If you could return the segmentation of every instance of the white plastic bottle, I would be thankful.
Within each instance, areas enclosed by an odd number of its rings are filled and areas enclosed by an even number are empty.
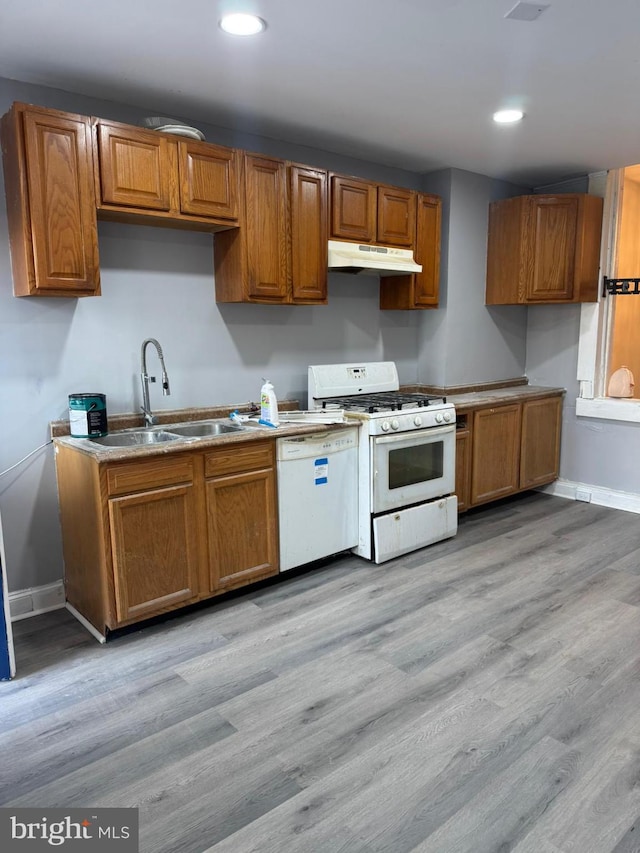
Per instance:
[[[261,389],[261,420],[269,422],[275,426],[279,424],[278,407],[274,387],[269,380],[263,378],[264,383]]]

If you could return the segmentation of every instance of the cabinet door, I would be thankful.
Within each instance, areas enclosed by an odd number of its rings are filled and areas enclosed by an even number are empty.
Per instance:
[[[525,214],[527,197],[521,196],[492,202],[489,207],[486,282],[485,301],[487,305],[504,304],[518,304],[526,301],[523,259],[523,243],[525,224],[529,220]]]
[[[276,574],[278,569],[277,521],[275,473],[273,467],[207,479],[206,492],[210,588],[212,592],[234,588]]]
[[[209,144],[181,140],[178,144],[178,156],[180,183],[180,208],[182,213],[228,219],[237,219],[238,211],[238,183],[237,154],[235,150]]]
[[[195,599],[198,592],[198,544],[194,519],[198,517],[192,484],[181,484],[109,499],[109,505],[116,613],[119,622],[147,618]]]
[[[14,273],[14,292],[18,295],[95,295],[99,293],[99,271],[96,216],[93,179],[90,125],[88,119],[71,114],[14,108],[7,121],[12,124],[6,130],[5,168],[11,250]],[[22,156],[26,167],[27,181],[26,187],[20,175]]]
[[[578,200],[576,196],[528,196],[527,212],[528,222],[524,220],[527,238],[524,242],[524,267],[526,271],[526,292],[527,300],[537,301],[572,300],[573,294],[578,214]]]
[[[517,491],[519,486],[520,423],[521,408],[518,404],[475,411],[474,416],[472,446],[471,505],[478,504],[504,497]]]
[[[558,477],[559,464],[562,408],[562,397],[556,397],[528,401],[523,404],[522,419],[520,476],[520,489],[527,489],[551,482]]]
[[[355,241],[361,243],[372,243],[376,242],[377,224],[377,186],[371,182],[332,175],[330,188],[331,202],[331,236],[336,239]]]
[[[441,225],[441,200],[438,196],[427,194],[419,194],[417,204],[417,216],[416,237],[414,255],[416,262],[422,265],[422,272],[414,275],[383,277],[380,282],[380,308],[389,310],[398,309],[412,309],[433,308],[438,306],[439,295]]]
[[[244,164],[246,249],[247,255],[248,296],[283,301],[287,299],[286,216],[286,166],[284,161],[245,154]]]
[[[166,135],[149,131],[133,129],[129,126],[106,122],[99,122],[97,129],[101,199],[103,204],[125,206],[146,210],[167,211],[171,210],[171,181],[177,179],[174,173],[175,141],[167,139]]]
[[[327,303],[327,254],[328,232],[327,177],[326,172],[299,166],[293,165],[289,168],[290,188],[291,277],[293,301],[312,303]]]
[[[422,272],[415,275],[415,284],[414,303],[416,307],[437,307],[439,299],[440,258],[441,236],[441,211],[442,203],[439,196],[422,194],[418,196],[416,243],[415,248],[415,261],[423,266]]]
[[[392,187],[380,186],[377,191],[377,242],[402,247],[412,247],[415,241],[416,233],[416,192]]]
[[[471,461],[471,444],[470,431],[467,429],[458,429],[456,433],[456,472],[455,493],[458,499],[458,511],[461,512],[468,509],[470,497]]]

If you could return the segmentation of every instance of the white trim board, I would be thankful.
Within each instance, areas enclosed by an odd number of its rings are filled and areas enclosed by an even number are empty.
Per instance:
[[[54,583],[9,593],[9,608],[12,622],[65,607],[65,597],[63,580]]]
[[[576,416],[581,417],[588,417],[640,423],[640,400],[633,399],[594,398],[590,399],[578,397],[576,401]]]
[[[548,494],[573,500],[580,500],[598,505],[640,514],[640,494],[631,493],[560,479],[547,486],[542,487],[537,490]]]

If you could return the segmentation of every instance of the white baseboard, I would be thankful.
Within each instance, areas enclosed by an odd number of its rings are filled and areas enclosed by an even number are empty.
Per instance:
[[[65,607],[65,597],[63,581],[60,580],[54,583],[9,593],[9,609],[12,622]]]
[[[580,500],[598,505],[636,513],[640,513],[640,494],[626,492],[560,479],[549,485],[542,487],[538,490],[552,495],[574,500]]]

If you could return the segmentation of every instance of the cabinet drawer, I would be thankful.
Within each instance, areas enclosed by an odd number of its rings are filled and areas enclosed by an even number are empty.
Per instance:
[[[135,462],[109,467],[107,471],[107,487],[109,495],[118,495],[171,484],[189,482],[193,481],[193,461],[191,455],[172,458],[165,456],[161,458],[139,462]]]
[[[270,441],[264,441],[259,443],[241,447],[227,447],[207,453],[205,457],[205,476],[209,477],[231,473],[235,473],[263,468],[272,467],[274,463],[274,443]]]

